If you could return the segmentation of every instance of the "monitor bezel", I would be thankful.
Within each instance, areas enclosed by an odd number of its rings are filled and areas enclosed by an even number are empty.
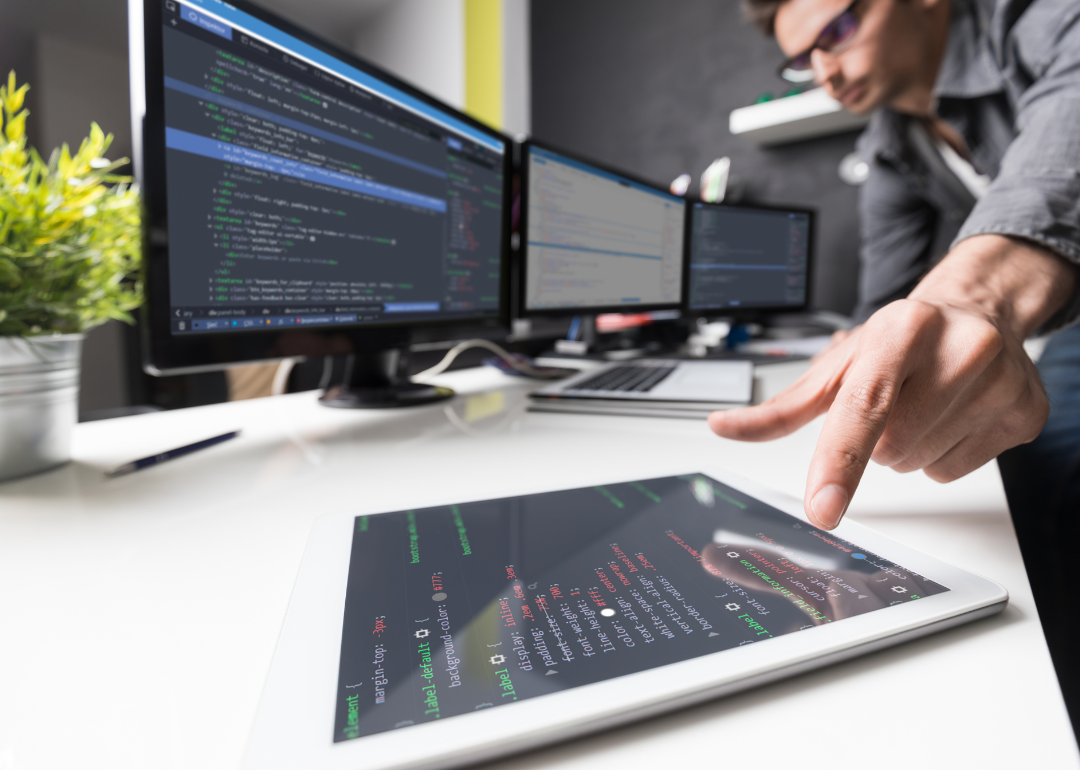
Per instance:
[[[564,156],[573,161],[594,167],[603,172],[617,176],[632,182],[661,192],[682,203],[684,207],[683,257],[685,261],[685,216],[687,200],[652,182],[543,141],[529,139],[521,144],[521,161],[519,165],[521,179],[520,249],[520,274],[516,294],[520,317],[566,317],[612,313],[640,313],[667,310],[681,310],[686,297],[685,263],[680,276],[680,299],[675,302],[663,303],[603,306],[584,306],[573,308],[554,308],[530,309],[527,304],[529,255],[528,238],[529,192],[529,160],[532,147]]]
[[[817,210],[807,207],[790,205],[747,203],[709,203],[704,201],[687,199],[684,247],[683,304],[680,310],[683,318],[731,318],[737,320],[752,320],[767,314],[794,313],[804,312],[810,308],[813,286]],[[743,306],[711,309],[696,309],[691,307],[691,262],[693,235],[693,212],[698,207],[706,209],[732,209],[809,214],[809,226],[806,271],[806,289],[803,303],[796,305]]]
[[[142,192],[143,224],[143,259],[142,279],[147,299],[139,312],[144,370],[155,375],[218,370],[235,365],[332,354],[369,353],[421,343],[476,337],[500,338],[508,332],[510,319],[510,218],[513,163],[512,139],[385,71],[274,14],[244,0],[231,0],[230,5],[350,65],[490,136],[503,145],[503,187],[502,230],[499,247],[500,275],[498,314],[489,316],[375,322],[296,329],[175,335],[171,332],[165,142],[163,36],[163,0],[129,0],[130,54],[136,180]]]

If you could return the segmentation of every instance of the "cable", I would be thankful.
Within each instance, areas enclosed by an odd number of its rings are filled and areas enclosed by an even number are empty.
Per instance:
[[[551,372],[535,368],[527,364],[523,363],[503,348],[492,342],[481,339],[474,339],[461,342],[450,349],[439,363],[415,375],[411,379],[415,381],[421,381],[437,375],[447,370],[456,358],[466,350],[478,347],[487,349],[495,353],[511,367],[529,377],[540,379],[558,379],[566,376],[564,372]]]
[[[294,368],[303,359],[291,358],[282,361],[276,369],[271,388],[271,395],[282,395],[286,393],[289,379]],[[323,372],[318,388],[320,390],[326,390],[332,374],[333,356],[324,356]]]
[[[333,355],[324,355],[323,372],[318,386],[318,390],[325,391],[329,385],[333,369]]]
[[[271,386],[271,395],[282,395],[287,392],[288,382],[290,375],[298,360],[294,358],[290,358],[282,361],[275,370],[275,374]]]

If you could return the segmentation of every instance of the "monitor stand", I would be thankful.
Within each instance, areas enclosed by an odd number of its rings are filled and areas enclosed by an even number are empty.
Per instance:
[[[448,388],[411,382],[401,371],[404,358],[401,350],[394,349],[375,353],[346,355],[344,383],[327,389],[318,401],[325,406],[339,408],[378,409],[417,406],[445,400],[454,396],[454,391]]]

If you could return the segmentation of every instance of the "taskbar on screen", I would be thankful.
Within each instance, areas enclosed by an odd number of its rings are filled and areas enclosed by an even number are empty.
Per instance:
[[[436,302],[401,302],[384,304],[373,308],[337,308],[329,309],[307,308],[300,310],[285,308],[230,310],[214,310],[183,308],[173,308],[170,326],[172,333],[180,335],[219,332],[255,331],[318,326],[341,326],[374,323],[406,323],[473,318],[478,319],[498,317],[498,308],[452,307]]]

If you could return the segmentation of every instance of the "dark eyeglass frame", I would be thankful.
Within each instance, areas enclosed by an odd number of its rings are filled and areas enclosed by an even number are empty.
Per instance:
[[[822,28],[813,45],[804,51],[784,61],[777,70],[778,77],[789,82],[804,83],[814,78],[811,63],[811,54],[818,49],[828,52],[851,38],[858,31],[861,20],[854,10],[861,0],[853,0],[847,7]],[[853,22],[850,32],[842,38],[831,43],[826,42],[830,36],[834,36],[840,26],[849,22]]]

